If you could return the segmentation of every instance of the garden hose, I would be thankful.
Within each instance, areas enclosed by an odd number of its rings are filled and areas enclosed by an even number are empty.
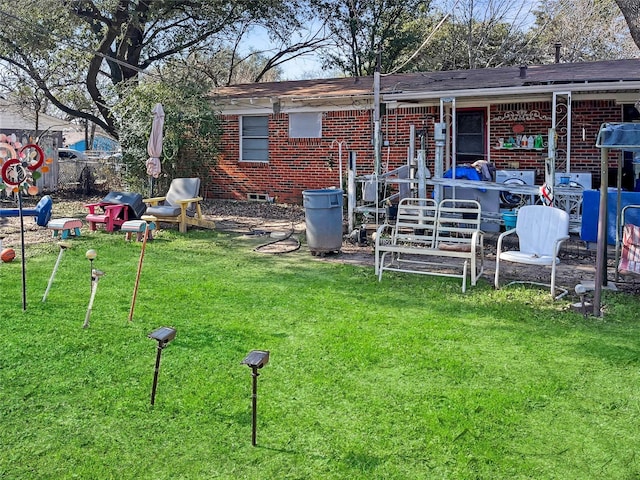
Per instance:
[[[292,237],[295,230],[292,223],[291,229],[285,236],[281,238],[277,238],[273,240],[260,245],[254,248],[254,251],[261,253],[278,254],[291,253],[300,249],[301,243],[297,238],[294,238],[296,244],[291,248],[284,251],[278,251],[274,252],[268,251],[262,251],[267,247],[288,240]],[[267,231],[259,230],[255,230],[251,226],[251,235],[269,235],[272,233]]]

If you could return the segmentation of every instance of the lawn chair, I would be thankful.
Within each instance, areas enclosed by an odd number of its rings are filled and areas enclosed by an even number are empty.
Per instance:
[[[625,220],[628,209],[640,209],[640,205],[627,205],[622,210],[621,218],[623,226],[622,247],[617,268],[617,272],[621,274],[633,274],[640,275],[640,226],[629,223]]]
[[[214,228],[215,226],[213,222],[205,220],[202,214],[200,203],[203,199],[199,196],[200,182],[200,178],[177,178],[172,180],[169,190],[165,197],[156,197],[143,200],[148,206],[145,214],[157,218],[156,226],[161,222],[174,223],[178,223],[180,233],[186,233],[188,225],[205,227],[206,228]]]
[[[99,202],[100,203],[86,204],[85,206],[89,211],[85,218],[89,224],[91,231],[96,231],[99,224],[104,224],[106,232],[113,232],[116,228],[121,226],[125,222],[129,220],[128,215],[128,209],[126,205],[105,203]]]
[[[86,204],[85,207],[89,209],[89,214],[85,217],[88,223],[91,231],[96,231],[99,224],[104,224],[106,232],[112,232],[119,228],[127,221],[138,219],[141,215],[145,213],[145,206],[142,200],[142,196],[137,193],[111,192],[98,203]]]
[[[499,289],[500,262],[504,261],[532,265],[551,266],[551,284],[546,284],[530,281],[515,281],[508,284],[526,283],[544,286],[550,286],[551,294],[554,299],[559,299],[568,293],[567,289],[557,288],[563,292],[557,296],[555,282],[556,266],[559,262],[558,253],[563,242],[569,238],[569,214],[563,210],[552,207],[540,205],[527,205],[519,209],[515,228],[504,232],[498,237],[496,256],[495,279],[494,278],[495,288]],[[519,240],[519,250],[502,252],[502,245],[505,237],[515,233]]]

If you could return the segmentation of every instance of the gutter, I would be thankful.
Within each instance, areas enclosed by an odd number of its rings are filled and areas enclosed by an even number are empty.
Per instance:
[[[473,89],[449,90],[423,92],[417,91],[397,93],[382,93],[382,101],[438,100],[444,97],[453,97],[457,98],[472,97],[501,97],[509,95],[523,95],[550,94],[560,91],[583,92],[607,91],[608,92],[618,91],[637,90],[640,97],[640,81],[624,82],[576,83],[549,84],[534,86],[499,87]]]

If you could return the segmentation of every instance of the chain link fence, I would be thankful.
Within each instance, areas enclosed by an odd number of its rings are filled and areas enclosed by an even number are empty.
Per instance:
[[[60,190],[81,193],[86,195],[105,192],[126,190],[127,185],[125,180],[126,168],[119,158],[115,157],[99,158],[89,158],[83,159],[66,159],[60,158],[58,162],[58,189]]]

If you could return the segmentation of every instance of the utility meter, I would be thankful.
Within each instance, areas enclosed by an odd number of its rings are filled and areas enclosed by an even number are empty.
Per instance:
[[[446,129],[446,123],[442,122],[438,122],[434,124],[434,138],[436,142],[441,141],[439,142],[443,142],[445,141]]]

